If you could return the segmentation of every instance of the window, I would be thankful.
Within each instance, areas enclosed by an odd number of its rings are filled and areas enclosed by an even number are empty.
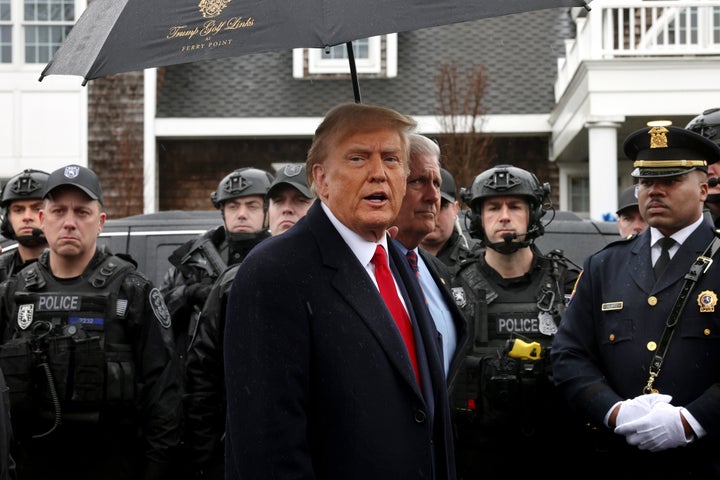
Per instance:
[[[0,63],[12,63],[12,37],[11,10],[11,5],[10,0],[0,0]]]
[[[397,73],[397,34],[390,34],[352,41],[357,73],[381,77],[395,77]],[[298,78],[311,77],[316,78],[326,75],[350,75],[350,70],[346,45],[342,44],[322,49],[295,49],[293,57],[293,77]]]
[[[50,60],[55,52],[64,41],[75,22],[77,13],[84,7],[82,0],[0,0],[0,64],[45,64]]]
[[[569,192],[570,210],[577,213],[586,213],[590,211],[589,200],[590,196],[589,187],[589,178],[585,176],[572,176],[568,178],[570,190]]]
[[[75,17],[75,9],[74,0],[24,0],[24,17],[25,63],[47,63],[66,37],[73,25]]]

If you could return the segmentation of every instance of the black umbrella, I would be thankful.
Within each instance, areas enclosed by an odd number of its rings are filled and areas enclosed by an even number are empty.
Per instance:
[[[92,0],[52,59],[41,73],[40,80],[49,74],[84,76],[83,86],[89,80],[113,74],[184,63],[237,56],[245,54],[296,48],[320,48],[346,43],[356,101],[361,101],[351,42],[357,39],[510,14],[550,8],[588,6],[584,0]]]

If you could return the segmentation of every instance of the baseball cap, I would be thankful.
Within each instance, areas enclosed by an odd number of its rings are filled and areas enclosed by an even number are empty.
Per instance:
[[[622,191],[619,197],[618,206],[616,213],[618,216],[624,210],[631,207],[638,207],[638,202],[637,195],[636,191],[637,185],[632,186]]]
[[[442,181],[441,190],[441,198],[449,202],[455,203],[456,199],[456,183],[452,173],[445,169],[441,167],[441,177]]]
[[[77,165],[70,165],[60,168],[52,172],[49,176],[43,198],[45,198],[55,189],[62,186],[73,186],[81,190],[88,195],[91,199],[99,201],[102,205],[103,201],[102,191],[98,177],[91,169]]]
[[[295,188],[308,198],[315,198],[308,186],[306,172],[306,167],[305,163],[290,163],[283,166],[277,173],[266,195],[267,197],[271,196],[278,186],[283,185],[289,185]]]
[[[668,121],[648,122],[647,127],[635,131],[628,136],[623,145],[624,154],[633,161],[634,171],[630,174],[636,178],[659,177],[668,177],[685,174],[693,170],[699,170],[707,172],[707,166],[720,160],[720,147],[716,143],[701,135],[686,129],[672,126]]]

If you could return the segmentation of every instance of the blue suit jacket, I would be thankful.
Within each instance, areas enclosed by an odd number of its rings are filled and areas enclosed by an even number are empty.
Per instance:
[[[409,308],[414,330],[423,391],[419,389],[401,337],[375,285],[316,201],[304,218],[285,234],[267,240],[254,249],[239,268],[229,296],[225,332],[225,370],[228,405],[226,449],[226,478],[414,479],[455,479],[449,405],[442,366],[435,341],[435,327],[425,308],[421,290],[401,253],[389,242],[389,262]]]
[[[601,426],[605,415],[615,402],[641,395],[649,377],[649,365],[654,353],[648,346],[659,343],[668,317],[691,265],[705,250],[715,235],[713,227],[704,222],[683,243],[660,278],[655,282],[651,261],[650,229],[637,236],[612,243],[586,260],[572,300],[564,316],[552,346],[551,356],[554,379],[572,405],[590,422]],[[699,304],[701,293],[720,295],[720,258],[715,258],[715,262],[690,293],[675,330],[659,376],[654,385],[662,393],[672,395],[672,405],[686,407],[708,433],[707,437],[675,451],[653,454],[651,464],[660,469],[672,464],[699,467],[704,479],[708,469],[720,474],[720,458],[717,454],[720,431],[720,304],[707,309]],[[616,447],[626,448],[623,436],[620,440]],[[663,463],[663,457],[674,457],[672,462]],[[640,450],[632,449],[633,454],[644,455]]]

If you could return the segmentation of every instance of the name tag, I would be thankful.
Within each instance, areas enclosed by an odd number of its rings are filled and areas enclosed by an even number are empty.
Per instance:
[[[104,325],[104,319],[97,317],[70,317],[68,320],[68,324],[74,324],[95,325]]]
[[[613,302],[603,303],[601,307],[602,312],[603,311],[607,311],[622,310],[623,308],[623,302],[621,301],[619,302]]]
[[[37,304],[37,311],[76,311],[80,310],[80,296],[70,295],[47,295],[39,297]]]

